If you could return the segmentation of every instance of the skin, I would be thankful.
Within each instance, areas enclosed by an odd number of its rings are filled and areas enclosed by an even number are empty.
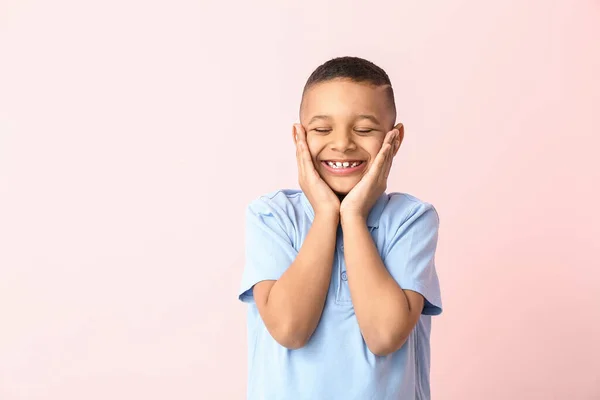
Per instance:
[[[368,214],[378,198],[385,190],[393,159],[398,151],[404,137],[404,127],[400,122],[394,126],[394,112],[385,95],[384,88],[342,79],[336,79],[313,86],[304,94],[300,113],[300,124],[295,124],[292,134],[295,145],[300,186],[315,210],[315,219],[295,260],[278,281],[261,281],[254,286],[254,295],[258,310],[270,334],[282,345],[290,349],[296,349],[305,345],[316,328],[322,313],[330,282],[338,224],[342,226],[345,244],[344,254],[351,296],[357,321],[366,344],[372,353],[383,357],[397,350],[403,345],[416,324],[423,309],[424,297],[419,293],[401,288],[384,265],[366,224]],[[344,176],[334,175],[321,163],[326,160],[350,160],[363,160],[365,166],[355,174]],[[365,114],[374,116],[378,122],[358,117]],[[327,118],[313,118],[325,114]]]

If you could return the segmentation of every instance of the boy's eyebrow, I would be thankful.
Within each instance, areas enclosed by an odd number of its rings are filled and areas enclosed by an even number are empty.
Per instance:
[[[331,119],[331,117],[327,115],[316,115],[312,117],[308,123],[309,124],[310,124],[315,121],[319,119],[323,119],[327,120]]]
[[[379,120],[373,115],[369,114],[360,114],[356,116],[357,121],[359,119],[367,119],[375,123],[376,124],[380,124]],[[308,123],[309,124],[319,119],[331,120],[331,116],[325,115],[316,115],[312,117]]]
[[[380,124],[379,120],[373,115],[367,114],[361,114],[357,116],[357,119],[367,119],[378,125]]]

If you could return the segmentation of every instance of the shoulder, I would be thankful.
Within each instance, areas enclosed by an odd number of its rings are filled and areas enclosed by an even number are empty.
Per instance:
[[[247,206],[248,211],[261,214],[275,214],[281,216],[289,215],[295,213],[296,210],[302,206],[301,201],[301,191],[296,189],[280,189],[259,196],[251,201]]]
[[[248,221],[255,221],[268,226],[272,229],[282,230],[291,238],[295,237],[295,233],[298,229],[299,222],[305,214],[301,190],[293,189],[281,189],[264,194],[253,200],[247,205],[246,212],[246,217]]]
[[[408,193],[398,192],[392,192],[388,194],[388,201],[381,215],[380,223],[383,224],[388,232],[393,233],[407,228],[415,223],[422,226],[425,225],[430,228],[437,228],[439,225],[439,214],[433,204]]]

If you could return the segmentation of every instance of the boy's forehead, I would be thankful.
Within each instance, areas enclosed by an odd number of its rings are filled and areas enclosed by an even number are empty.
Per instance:
[[[307,121],[315,115],[328,115],[334,118],[337,116],[343,117],[359,114],[373,114],[380,119],[385,119],[385,114],[387,110],[387,96],[385,92],[385,86],[378,86],[344,80],[335,80],[319,83],[307,90],[302,101],[301,118]]]

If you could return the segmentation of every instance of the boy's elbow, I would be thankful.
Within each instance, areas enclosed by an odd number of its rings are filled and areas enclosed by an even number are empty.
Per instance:
[[[378,356],[386,356],[395,352],[401,348],[409,337],[403,333],[388,333],[384,334],[374,335],[368,339],[365,338],[366,345],[372,353]]]
[[[291,336],[287,336],[289,337],[282,337],[276,338],[276,341],[282,346],[290,350],[294,350],[299,349],[305,346],[307,342],[307,341],[300,338],[298,338]]]
[[[288,349],[293,350],[298,349],[303,347],[307,344],[310,337],[310,334],[292,324],[283,324],[274,332],[273,337],[279,344]]]

